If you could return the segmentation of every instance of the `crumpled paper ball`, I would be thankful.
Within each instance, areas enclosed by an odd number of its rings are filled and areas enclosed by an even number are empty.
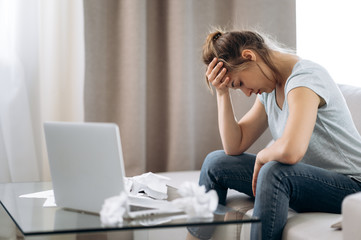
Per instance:
[[[209,218],[213,217],[213,213],[216,209],[218,205],[218,196],[215,190],[211,190],[206,193],[205,186],[200,186],[197,184],[190,182],[185,182],[179,188],[178,192],[181,196],[181,198],[176,199],[172,201],[175,206],[183,210],[189,217],[194,218]]]
[[[101,222],[103,226],[116,226],[121,223],[123,222],[123,217],[127,210],[128,201],[128,197],[126,193],[125,194],[124,192],[117,196],[111,197],[105,200],[101,210],[100,212],[100,216]]]
[[[153,172],[149,172],[141,175],[132,177],[127,179],[126,183],[127,187],[132,195],[136,195],[140,192],[143,192],[148,196],[155,199],[167,199],[168,195],[167,194],[167,188],[166,184],[170,179],[167,177],[152,173]]]

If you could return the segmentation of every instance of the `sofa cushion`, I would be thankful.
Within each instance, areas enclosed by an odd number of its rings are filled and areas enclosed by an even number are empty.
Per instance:
[[[297,213],[291,209],[290,209],[288,213],[288,220],[286,225],[284,229],[282,239],[285,240],[315,240],[313,239],[322,240],[337,240],[342,239],[342,232],[331,227],[333,223],[340,221],[341,217],[341,214],[320,213]],[[240,238],[242,240],[250,240],[250,225],[243,225]],[[246,213],[252,216],[253,212],[253,208]]]
[[[156,173],[169,178],[170,178],[170,182],[169,180],[168,185],[174,187],[178,189],[182,183],[183,183],[187,181],[191,182],[198,183],[200,174],[200,171],[175,171],[173,172],[168,172]]]
[[[284,229],[282,239],[303,240],[309,239],[328,240],[336,240],[342,239],[342,231],[330,227],[335,223],[340,220],[341,216],[340,214],[322,213],[299,213],[301,214],[296,214],[288,219],[287,223]]]
[[[354,122],[359,133],[361,134],[361,113],[360,109],[361,97],[361,88],[348,85],[339,85],[339,87],[346,101]]]
[[[360,240],[361,236],[360,220],[361,214],[361,192],[347,196],[342,203],[342,208],[343,220],[342,224],[343,232],[343,239],[346,240],[351,240],[355,239],[356,235]]]
[[[252,198],[243,193],[233,190],[229,190],[227,196],[227,206],[231,207],[239,211],[240,212],[245,213],[249,210],[253,208],[254,204],[254,202]]]

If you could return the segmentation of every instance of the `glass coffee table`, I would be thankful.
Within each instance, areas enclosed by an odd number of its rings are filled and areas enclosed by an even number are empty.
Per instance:
[[[30,182],[28,183],[12,183],[0,184],[0,199],[1,203],[0,212],[0,239],[107,239],[110,235],[113,237],[125,235],[129,237],[121,237],[121,239],[148,239],[152,235],[148,231],[162,231],[167,230],[169,234],[173,234],[172,239],[176,239],[179,232],[179,228],[196,228],[203,229],[233,225],[251,224],[260,224],[260,219],[251,217],[244,214],[233,209],[221,206],[218,207],[213,219],[194,219],[184,216],[177,215],[161,217],[151,217],[130,221],[124,221],[121,225],[113,227],[106,227],[102,226],[99,215],[66,210],[58,207],[43,207],[45,198],[19,198],[20,195],[44,191],[53,189],[51,182]],[[170,230],[175,229],[174,235]]]

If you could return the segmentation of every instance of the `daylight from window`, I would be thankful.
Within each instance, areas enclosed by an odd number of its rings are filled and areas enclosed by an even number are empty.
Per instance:
[[[322,65],[326,68],[337,83],[347,84],[361,87],[361,0],[296,0],[297,30],[297,53],[300,57],[314,61]]]

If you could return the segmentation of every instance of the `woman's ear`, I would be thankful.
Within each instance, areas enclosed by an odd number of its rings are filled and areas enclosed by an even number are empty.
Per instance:
[[[247,59],[252,61],[256,61],[256,57],[255,53],[252,50],[246,49],[242,51],[242,54],[241,54],[244,59]]]

